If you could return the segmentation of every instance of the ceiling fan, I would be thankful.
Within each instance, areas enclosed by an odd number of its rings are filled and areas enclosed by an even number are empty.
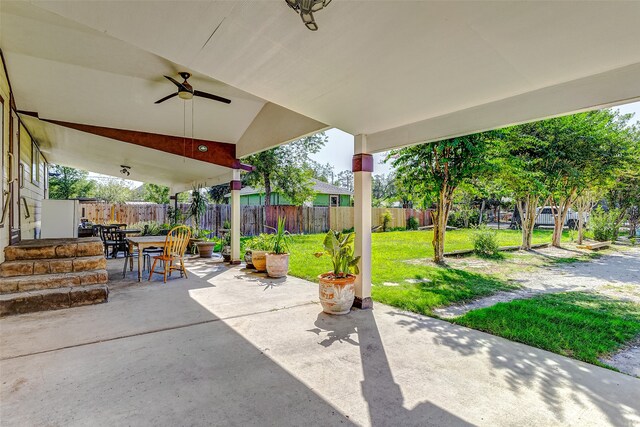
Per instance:
[[[203,97],[227,104],[232,103],[229,99],[212,94],[195,90],[193,88],[187,81],[191,74],[187,72],[179,72],[178,74],[185,80],[181,83],[180,83],[171,77],[165,75],[164,77],[174,83],[178,88],[177,92],[162,98],[155,102],[155,104],[161,103],[175,96],[179,96],[181,99],[188,100],[192,99],[195,96]]]

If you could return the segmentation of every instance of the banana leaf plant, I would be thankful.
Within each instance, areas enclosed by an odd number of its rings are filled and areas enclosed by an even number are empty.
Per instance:
[[[326,235],[323,244],[324,248],[324,252],[315,253],[318,257],[324,254],[328,255],[331,259],[333,267],[333,273],[336,278],[343,278],[350,274],[359,274],[358,264],[360,256],[354,257],[354,247],[355,233],[346,233],[336,232],[329,230]]]

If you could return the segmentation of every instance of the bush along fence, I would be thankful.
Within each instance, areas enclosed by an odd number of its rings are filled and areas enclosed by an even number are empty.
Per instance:
[[[270,231],[276,227],[278,217],[286,217],[286,229],[292,234],[306,234],[325,233],[330,229],[338,231],[354,228],[354,207],[269,206],[241,206],[241,233],[247,237]],[[163,223],[172,222],[170,217],[173,206],[157,204],[129,204],[85,203],[80,205],[81,216],[96,224],[119,223],[133,224],[141,222],[152,221]],[[408,219],[413,216],[419,226],[431,225],[431,214],[429,210],[394,208],[372,208],[372,227],[382,226],[382,216],[388,211],[392,218],[388,228],[406,228]],[[211,231],[217,235],[225,226],[225,222],[231,220],[231,205],[222,205],[210,204],[201,219],[200,228]],[[178,209],[185,215],[189,204],[178,204]],[[186,219],[185,224],[194,225],[192,219]]]

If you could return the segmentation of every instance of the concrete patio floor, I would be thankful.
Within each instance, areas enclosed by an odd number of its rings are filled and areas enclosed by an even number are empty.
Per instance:
[[[315,285],[296,278],[272,280],[239,267],[229,268],[221,264],[193,259],[189,261],[190,278],[139,283],[131,279],[113,281],[108,304],[10,317],[1,320],[0,365],[1,384],[0,423],[4,425],[276,425],[423,425],[638,425],[640,421],[640,380],[483,333],[379,304],[371,311],[356,311],[337,318],[322,314]],[[123,260],[110,260],[110,273],[116,279]]]

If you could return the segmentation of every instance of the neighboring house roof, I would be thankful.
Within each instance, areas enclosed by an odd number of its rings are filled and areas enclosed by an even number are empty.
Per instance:
[[[320,194],[339,195],[352,195],[353,193],[347,189],[314,179],[311,180],[314,182],[313,191]],[[264,190],[259,190],[249,186],[245,186],[240,191],[240,195],[264,194]],[[230,197],[230,193],[224,195],[224,197]],[[274,193],[278,193],[275,190]]]

